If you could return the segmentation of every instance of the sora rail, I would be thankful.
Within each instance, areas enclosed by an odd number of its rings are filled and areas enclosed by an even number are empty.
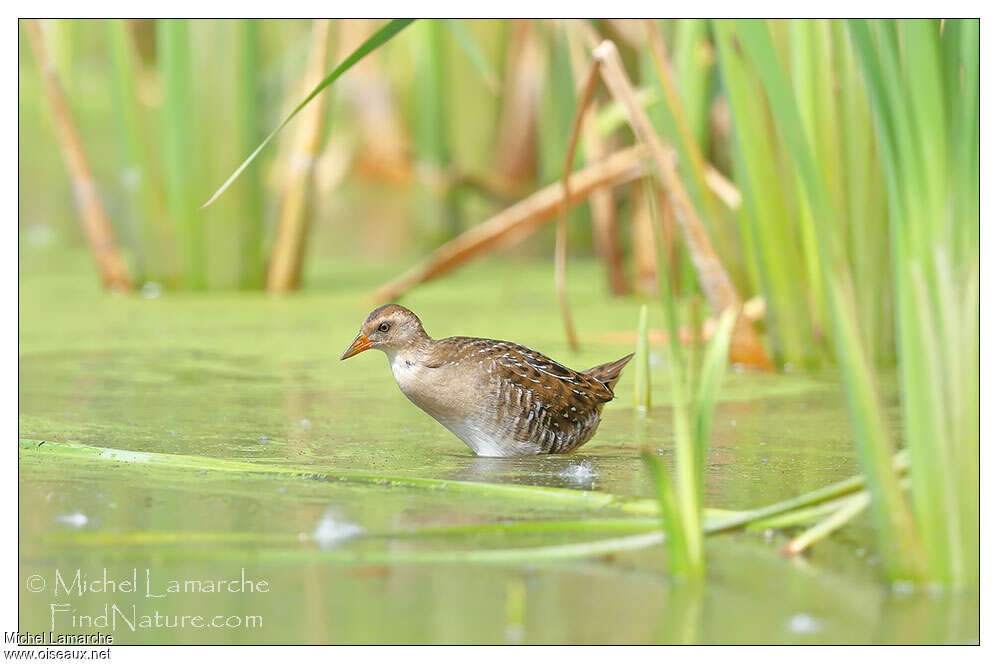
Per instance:
[[[597,430],[603,405],[614,397],[613,390],[621,371],[633,355],[580,372],[574,371],[531,349],[510,342],[466,337],[453,337],[437,340],[429,338],[416,314],[401,305],[389,304],[372,311],[340,360],[347,359],[371,348],[385,351],[398,387],[411,401],[453,433],[480,456],[504,457],[572,452],[589,440]]]

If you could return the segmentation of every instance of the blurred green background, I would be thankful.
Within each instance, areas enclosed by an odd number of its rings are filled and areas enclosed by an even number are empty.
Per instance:
[[[277,606],[290,627],[269,624],[265,639],[318,642],[966,642],[978,640],[978,21],[420,20],[385,41],[308,104],[209,208],[199,208],[327,73],[390,23],[380,20],[47,20],[19,25],[19,303],[22,496],[21,564],[25,575],[46,566],[162,564],[178,574],[221,575],[239,561],[259,562],[285,582]],[[503,521],[619,519],[621,514],[327,483],[268,476],[272,464],[330,480],[339,471],[600,491],[650,500],[658,493],[637,458],[649,448],[672,470],[678,445],[667,377],[681,363],[693,374],[720,308],[686,224],[701,228],[748,326],[776,373],[729,373],[722,383],[716,426],[706,444],[703,497],[706,507],[739,510],[789,499],[860,472],[867,483],[860,512],[817,514],[810,524],[712,538],[707,548],[707,583],[682,594],[667,578],[658,553],[619,554],[597,560],[490,568],[486,598],[452,579],[479,578],[474,566],[394,564],[339,568],[343,556],[372,557],[572,543],[602,527],[533,537],[465,533],[421,541],[412,529],[484,527]],[[465,334],[516,340],[579,368],[634,350],[639,307],[658,294],[677,304],[679,331],[653,306],[647,374],[626,372],[596,440],[566,459],[481,460],[401,398],[379,358],[336,361],[368,310],[389,295],[417,311],[434,337]],[[568,213],[568,298],[582,348],[569,345],[551,276],[558,206],[536,203],[561,176],[594,47],[604,39],[616,45],[630,98],[599,81],[582,122],[572,170],[592,173],[625,156],[634,161],[612,185],[594,188]],[[203,479],[175,469],[136,471],[37,443],[74,440],[101,449],[197,456],[219,462]],[[132,636],[131,641],[252,642],[257,634],[163,633]],[[665,179],[634,109],[676,162],[678,184]],[[449,269],[428,283],[389,282],[430,257]],[[776,548],[817,529],[813,559],[786,561]],[[499,241],[466,262],[460,259],[488,219]],[[401,609],[382,622],[380,604],[422,612],[433,594],[443,594],[416,628]],[[320,537],[331,522],[365,534],[331,547]],[[232,461],[260,464],[256,481],[226,473]],[[28,596],[21,611],[33,624],[45,621],[45,608]],[[638,376],[651,376],[651,410],[635,411],[644,389]],[[681,357],[663,351],[668,330],[684,343]],[[336,612],[359,607],[364,617],[348,625]],[[319,585],[344,605],[329,606],[313,592]],[[538,230],[526,234],[513,227],[534,215]]]

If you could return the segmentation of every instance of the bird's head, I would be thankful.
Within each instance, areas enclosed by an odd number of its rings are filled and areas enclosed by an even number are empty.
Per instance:
[[[363,323],[357,336],[341,357],[342,361],[369,349],[380,349],[391,355],[399,351],[419,344],[428,338],[417,315],[408,309],[397,304],[389,304],[378,308],[371,312]]]

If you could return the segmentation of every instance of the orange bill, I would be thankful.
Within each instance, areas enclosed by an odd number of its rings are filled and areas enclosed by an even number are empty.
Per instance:
[[[341,357],[341,360],[345,360],[371,348],[371,342],[365,334],[359,333]]]

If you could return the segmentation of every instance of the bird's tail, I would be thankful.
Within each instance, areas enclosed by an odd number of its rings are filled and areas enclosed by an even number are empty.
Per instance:
[[[634,352],[620,359],[612,362],[599,365],[584,371],[583,374],[593,377],[605,385],[609,390],[613,391],[614,387],[618,381],[622,370],[633,357]]]

